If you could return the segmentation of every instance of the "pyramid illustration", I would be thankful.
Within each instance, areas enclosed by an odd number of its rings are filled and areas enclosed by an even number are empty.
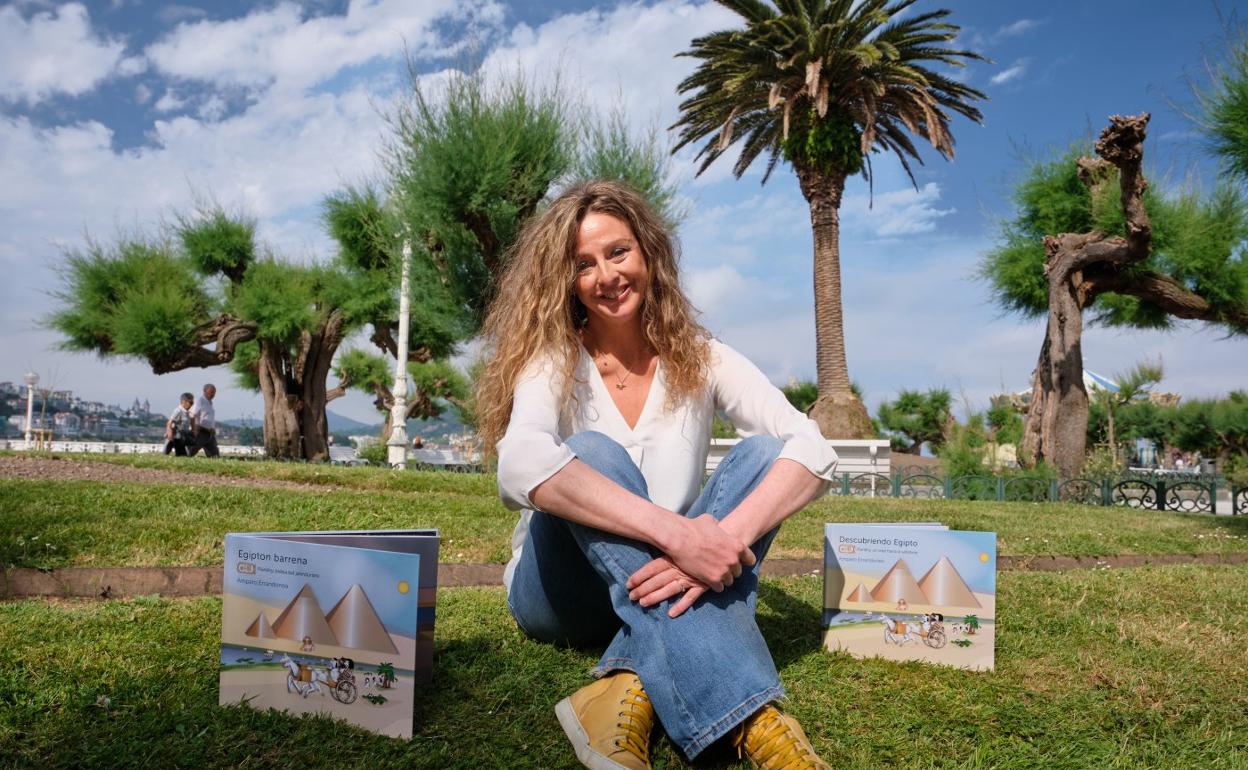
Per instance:
[[[273,633],[278,637],[300,641],[307,637],[317,644],[339,645],[338,641],[327,622],[310,586],[306,583],[278,617],[272,626]]]
[[[852,591],[846,599],[846,601],[855,602],[867,602],[872,601],[872,596],[863,583],[860,582],[856,588]]]
[[[277,634],[275,634],[263,611],[262,611],[251,625],[246,629],[245,634],[248,636],[260,638],[277,638]]]
[[[354,584],[343,596],[330,611],[325,618],[342,646],[359,649],[397,654],[398,652],[363,588],[358,584]]]
[[[927,598],[916,582],[904,560],[899,559],[870,591],[873,601],[894,602],[904,599],[909,603],[917,603],[924,604],[928,603]]]
[[[942,556],[920,580],[919,585],[931,604],[945,606],[968,607],[981,607],[980,603],[947,556]]]

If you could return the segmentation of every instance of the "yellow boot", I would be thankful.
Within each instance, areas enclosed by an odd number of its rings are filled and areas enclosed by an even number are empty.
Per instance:
[[[818,757],[798,722],[791,716],[781,713],[775,706],[768,704],[757,711],[738,727],[733,737],[739,756],[746,755],[759,770],[832,770],[831,766]]]
[[[651,766],[648,758],[650,734],[654,723],[654,709],[638,677],[631,671],[618,671],[589,684],[558,703],[555,710],[560,723],[575,749],[577,757],[585,767],[595,770],[650,770]]]

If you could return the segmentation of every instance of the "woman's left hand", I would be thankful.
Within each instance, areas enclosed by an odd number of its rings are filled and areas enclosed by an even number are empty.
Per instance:
[[[677,617],[690,607],[708,590],[708,586],[681,570],[665,555],[653,560],[632,575],[626,583],[630,599],[638,602],[644,607],[649,607],[682,594],[684,595],[669,608],[668,615],[671,619]]]

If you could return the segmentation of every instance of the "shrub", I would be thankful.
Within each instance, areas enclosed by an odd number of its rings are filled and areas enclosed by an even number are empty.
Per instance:
[[[388,446],[380,442],[374,442],[357,451],[357,455],[362,459],[366,460],[371,464],[386,467],[389,465],[388,456]]]

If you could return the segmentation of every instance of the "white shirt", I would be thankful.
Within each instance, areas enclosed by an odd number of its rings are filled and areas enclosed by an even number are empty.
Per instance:
[[[582,348],[570,393],[575,397],[569,414],[561,414],[556,368],[548,357],[530,363],[517,381],[511,417],[506,433],[498,444],[498,484],[501,498],[509,509],[523,511],[512,539],[513,555],[503,578],[508,588],[526,538],[533,505],[529,493],[575,458],[563,440],[588,429],[604,433],[624,447],[645,478],[652,502],[664,508],[683,513],[694,503],[702,487],[715,410],[722,409],[743,435],[766,434],[785,442],[779,457],[796,461],[821,478],[830,480],[838,458],[813,421],[794,408],[762,372],[740,353],[712,339],[709,376],[705,390],[696,398],[686,399],[670,411],[664,408],[667,394],[661,360],[636,426],[629,429],[588,353]]]
[[[208,429],[215,430],[215,413],[212,402],[202,394],[196,397],[195,402],[190,411],[191,416],[196,419],[199,427]]]

